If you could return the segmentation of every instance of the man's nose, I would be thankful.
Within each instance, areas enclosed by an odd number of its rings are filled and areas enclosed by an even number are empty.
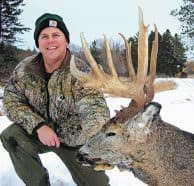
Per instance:
[[[54,41],[54,37],[50,36],[49,35],[48,40],[49,43]]]

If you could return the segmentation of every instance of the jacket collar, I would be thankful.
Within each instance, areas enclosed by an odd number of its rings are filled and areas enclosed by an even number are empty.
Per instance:
[[[61,67],[60,65],[59,69],[69,69],[70,67],[70,65],[71,53],[69,49],[67,49],[67,52],[65,57],[63,61],[62,62]]]

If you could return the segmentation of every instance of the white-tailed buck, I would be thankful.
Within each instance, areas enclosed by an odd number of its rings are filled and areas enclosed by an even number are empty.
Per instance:
[[[148,27],[144,26],[143,19],[143,15],[141,9],[139,9],[139,27],[138,50],[138,68],[136,74],[131,61],[131,46],[122,34],[120,34],[124,40],[126,48],[126,59],[130,77],[130,82],[122,82],[119,78],[114,67],[108,42],[105,36],[105,43],[107,55],[107,59],[109,70],[109,74],[105,73],[102,68],[97,65],[88,48],[83,35],[81,35],[82,43],[85,56],[91,67],[90,73],[86,74],[78,70],[73,60],[71,62],[71,68],[73,75],[77,78],[87,87],[96,89],[104,93],[122,97],[131,98],[129,106],[121,110],[102,127],[101,131],[91,138],[80,150],[80,159],[94,165],[96,169],[105,169],[111,166],[117,166],[122,169],[126,169],[131,171],[141,180],[151,186],[194,186],[194,135],[183,131],[163,121],[160,116],[160,112],[161,104],[152,102],[154,96],[154,92],[171,89],[171,82],[163,82],[159,84],[154,84],[154,80],[156,75],[156,68],[158,45],[158,35],[156,25],[155,28],[155,38],[152,45],[152,49],[150,63],[148,63]]]

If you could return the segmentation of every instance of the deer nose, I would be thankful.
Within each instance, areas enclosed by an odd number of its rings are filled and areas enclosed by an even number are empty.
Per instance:
[[[96,161],[100,161],[102,159],[98,158],[89,158],[89,155],[85,153],[86,154],[83,154],[79,152],[76,157],[77,161],[80,163],[84,166],[88,166],[95,165]]]

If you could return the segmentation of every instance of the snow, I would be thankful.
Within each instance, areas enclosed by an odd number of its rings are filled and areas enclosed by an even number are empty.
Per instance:
[[[175,78],[171,80],[176,82],[178,86],[175,90],[172,90],[159,93],[155,95],[154,101],[159,102],[162,106],[161,112],[161,116],[163,120],[176,126],[184,130],[189,132],[194,133],[193,113],[194,103],[194,79],[181,79]],[[51,152],[40,155],[43,164],[48,170],[52,186],[74,186],[74,184],[70,174],[67,169],[58,156]],[[2,146],[0,141],[0,186],[22,186],[26,185],[20,180],[15,172],[12,164],[8,154]],[[144,186],[146,185],[139,180],[133,176],[133,174],[127,171],[120,172],[117,168],[113,168],[115,169],[106,172],[110,179],[110,186]],[[121,105],[123,106],[127,106],[130,100],[122,98],[115,98],[107,97],[106,100],[111,112],[111,117],[115,114],[114,110],[119,110]],[[6,116],[0,116],[0,133],[11,123]],[[0,112],[2,112],[2,100],[0,100]],[[0,98],[3,93],[3,89],[0,89]]]

